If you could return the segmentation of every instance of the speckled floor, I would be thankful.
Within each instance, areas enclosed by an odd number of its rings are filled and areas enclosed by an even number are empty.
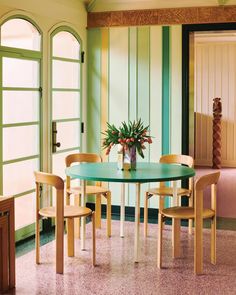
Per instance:
[[[109,240],[105,234],[105,224],[103,220],[103,229],[97,231],[97,267],[91,267],[91,236],[90,232],[91,224],[87,224],[87,238],[86,243],[87,251],[80,251],[79,240],[76,241],[76,256],[72,258],[65,257],[65,270],[64,275],[55,275],[55,246],[54,241],[41,247],[41,265],[35,265],[35,252],[32,251],[18,258],[16,262],[17,284],[15,294],[49,294],[113,294],[130,294],[209,294],[236,294],[236,232],[217,230],[217,266],[210,265],[210,230],[204,230],[204,275],[196,277],[193,273],[193,236],[187,235],[187,228],[182,228],[181,242],[182,258],[173,260],[171,256],[171,233],[170,226],[166,226],[164,234],[164,244],[163,263],[164,269],[160,270],[156,268],[157,224],[149,224],[149,238],[143,239],[143,224],[141,224],[140,238],[141,242],[140,261],[137,265],[133,262],[134,252],[134,222],[125,222],[125,238],[119,238],[119,221],[112,221],[112,236]]]

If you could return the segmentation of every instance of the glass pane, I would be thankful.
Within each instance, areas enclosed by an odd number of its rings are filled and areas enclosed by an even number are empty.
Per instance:
[[[53,37],[53,56],[57,57],[61,57],[75,59],[80,59],[80,45],[78,41],[72,34],[68,32],[63,31],[58,33]]]
[[[80,115],[80,93],[76,92],[63,92],[53,91],[53,120],[71,118],[78,118]]]
[[[3,57],[3,87],[39,87],[39,63],[38,61],[26,60],[22,59],[10,58]]]
[[[27,126],[13,127],[3,128],[3,160],[5,161],[19,158],[28,156],[37,155],[39,152],[39,129],[37,125],[32,125],[34,126]]]
[[[25,20],[21,19],[11,19],[3,24],[1,27],[1,45],[11,47],[26,49],[35,50],[39,51],[40,49],[41,37],[37,29],[29,22]]]
[[[57,123],[57,142],[60,142],[61,144],[60,148],[57,148],[57,151],[65,149],[70,148],[76,147],[80,145],[80,121],[77,121],[73,122],[69,122]]]
[[[39,119],[39,93],[35,91],[3,91],[3,124],[15,123],[26,122],[38,121]]]
[[[36,198],[35,193],[30,194],[26,195],[16,198],[15,199],[15,224],[16,230],[28,225],[31,224],[35,223],[36,217],[35,213],[36,207]]]
[[[65,163],[65,158],[70,154],[79,152],[79,150],[73,150],[73,151],[62,153],[57,154],[53,154],[53,173],[60,176],[60,177],[64,179],[66,178],[65,171],[66,168]]]
[[[78,89],[80,86],[80,64],[78,63],[53,60],[53,88],[69,88]]]
[[[3,165],[3,195],[13,195],[26,191],[30,190],[35,188],[35,183],[34,176],[33,172],[39,170],[39,160],[37,159],[32,159],[34,160],[30,160],[19,162],[14,163],[6,165]]]

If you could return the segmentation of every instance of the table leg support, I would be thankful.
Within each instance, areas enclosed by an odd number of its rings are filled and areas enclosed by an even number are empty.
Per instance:
[[[82,217],[81,220],[81,250],[85,250],[85,238],[86,222],[86,217]],[[85,180],[81,180],[82,195],[81,206],[84,207],[85,207],[86,203],[86,182]]]
[[[120,211],[120,237],[124,238],[124,229],[125,213],[125,185],[123,182],[121,185],[121,194]]]
[[[135,259],[134,257],[135,262],[139,262],[139,234],[140,228],[139,230],[140,220],[140,183],[137,183],[136,186],[136,193],[135,210],[135,247],[134,251],[135,255]]]

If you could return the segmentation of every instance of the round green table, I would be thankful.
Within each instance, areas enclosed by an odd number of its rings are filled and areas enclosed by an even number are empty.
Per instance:
[[[169,181],[182,180],[196,175],[194,169],[188,167],[172,164],[148,163],[145,162],[141,163],[137,163],[137,168],[133,171],[127,171],[117,170],[117,162],[104,162],[102,163],[83,163],[66,168],[66,175],[75,178],[81,179],[82,193],[82,205],[85,206],[86,186],[86,180],[93,181],[113,182],[128,183],[135,183],[136,185],[135,217],[135,246],[134,259],[137,263],[139,259],[139,234],[140,212],[140,185],[143,183],[156,182]],[[85,220],[82,220],[81,225],[81,248],[85,249]],[[122,196],[121,201],[122,216],[121,218],[122,224],[121,228],[123,227],[124,221],[124,199]],[[174,191],[174,198],[177,198]],[[122,189],[123,193],[124,189]]]

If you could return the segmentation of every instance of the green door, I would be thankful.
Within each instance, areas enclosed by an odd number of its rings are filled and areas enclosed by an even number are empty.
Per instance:
[[[81,149],[81,83],[81,43],[79,37],[73,31],[66,27],[61,27],[53,32],[51,40],[52,45],[51,56],[52,54],[51,73],[51,84],[52,88],[51,95],[51,140],[52,162],[52,172],[60,176],[65,180],[65,157],[69,154],[79,152]]]

